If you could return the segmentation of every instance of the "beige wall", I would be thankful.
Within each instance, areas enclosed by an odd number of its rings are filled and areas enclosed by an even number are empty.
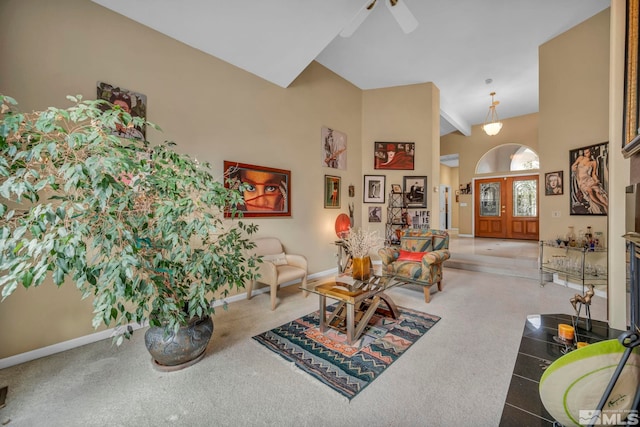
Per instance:
[[[0,4],[0,37],[3,46],[0,64],[0,92],[16,98],[24,110],[42,109],[50,105],[67,106],[66,95],[82,94],[88,100],[96,97],[96,81],[103,81],[146,94],[148,101],[148,119],[162,126],[164,133],[148,131],[151,142],[176,141],[179,149],[211,163],[216,174],[222,175],[224,159],[291,170],[292,178],[292,217],[255,219],[260,228],[259,234],[279,236],[288,250],[308,257],[310,274],[335,268],[334,221],[339,212],[348,213],[347,202],[355,201],[357,226],[360,222],[362,193],[361,134],[362,91],[315,62],[286,90],[160,34],[86,0],[64,0],[53,2],[45,0],[3,0]],[[79,293],[72,285],[57,289],[52,287],[18,291],[0,305],[0,358],[6,357],[92,333],[90,300],[81,301]],[[322,167],[320,133],[323,124],[346,133],[348,138],[348,169],[339,170]],[[323,209],[324,174],[342,176],[342,209]],[[349,184],[355,184],[356,196],[351,200],[346,189]],[[384,137],[398,137],[393,131]],[[414,137],[409,133],[400,137]]]
[[[540,196],[540,239],[553,239],[559,234],[566,235],[569,225],[574,226],[576,232],[591,225],[594,231],[603,231],[607,236],[607,216],[570,216],[569,211],[569,186],[571,175],[569,160],[569,150],[608,141],[609,51],[609,9],[590,19],[544,44],[539,48],[540,64],[540,139],[539,150],[541,169],[540,188],[544,188],[544,173],[561,170],[564,176],[564,194],[560,196]],[[560,212],[560,217],[552,217],[552,212]]]
[[[491,149],[506,144],[520,144],[531,148],[534,152],[538,153],[538,114],[530,114],[508,119],[502,119],[503,127],[500,133],[494,136],[488,136],[482,129],[481,125],[472,125],[472,133],[468,137],[456,132],[441,137],[441,155],[459,154],[459,185],[465,185],[472,182],[474,178],[504,175],[521,175],[524,171],[508,173],[475,174],[477,163],[484,154]],[[459,233],[465,235],[473,235],[473,194],[460,194],[458,208],[458,225]]]
[[[367,175],[386,175],[385,204],[381,205],[383,214],[382,223],[371,223],[368,228],[379,230],[382,236],[385,232],[384,223],[387,217],[386,207],[391,184],[403,185],[403,176],[427,176],[427,209],[431,211],[431,225],[437,227],[438,222],[437,211],[438,201],[437,194],[432,191],[433,187],[439,185],[439,106],[439,89],[431,83],[420,84],[364,91],[362,107],[362,174]],[[415,142],[415,170],[374,170],[374,143],[376,142]],[[366,221],[367,206],[377,206],[373,204],[365,204],[362,213],[363,221]]]

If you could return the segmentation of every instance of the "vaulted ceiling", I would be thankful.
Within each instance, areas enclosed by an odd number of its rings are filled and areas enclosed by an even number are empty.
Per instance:
[[[386,4],[389,0],[380,0],[353,34],[346,38],[339,35],[372,0],[184,0],[93,0],[94,2],[284,88],[288,87],[313,60],[317,61],[362,90],[428,82],[433,82],[441,91],[441,135],[457,130],[468,136],[471,125],[484,123],[491,100],[489,93],[495,90],[500,119],[538,112],[538,47],[551,39],[608,7],[611,0],[400,0],[418,21],[418,28],[406,35]]]

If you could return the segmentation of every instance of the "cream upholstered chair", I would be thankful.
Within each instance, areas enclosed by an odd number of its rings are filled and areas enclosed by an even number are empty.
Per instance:
[[[307,260],[303,255],[286,254],[282,245],[279,239],[274,237],[265,237],[256,239],[254,241],[256,245],[254,252],[262,257],[263,262],[258,264],[258,272],[260,276],[255,281],[251,281],[247,287],[247,299],[251,299],[253,288],[256,282],[267,284],[270,286],[271,307],[273,311],[276,307],[276,298],[277,290],[281,284],[295,280],[300,279],[303,286],[306,285],[307,273]]]

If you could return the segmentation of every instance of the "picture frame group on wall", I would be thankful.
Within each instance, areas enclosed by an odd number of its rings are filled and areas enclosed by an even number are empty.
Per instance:
[[[385,203],[385,187],[386,175],[364,175],[363,202],[366,203],[376,203],[381,204]]]
[[[552,172],[545,173],[545,195],[563,195],[563,171],[556,171]]]
[[[426,208],[427,206],[426,190],[427,186],[427,176],[403,176],[403,183],[405,206],[412,208]]]
[[[568,183],[570,199],[570,215],[607,215],[608,211],[608,142],[570,150],[570,178]]]
[[[374,142],[374,169],[400,170],[414,170],[415,143],[411,142]]]
[[[341,178],[338,176],[325,175],[324,184],[324,208],[340,208],[341,190]]]
[[[287,170],[235,162],[224,160],[225,175],[230,179],[225,180],[225,187],[238,187],[241,182],[246,187],[243,192],[244,204],[237,207],[243,212],[243,217],[270,217],[275,216],[280,217],[291,216],[291,172]]]

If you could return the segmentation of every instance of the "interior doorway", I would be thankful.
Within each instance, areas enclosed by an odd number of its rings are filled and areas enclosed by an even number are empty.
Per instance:
[[[538,175],[527,175],[525,176],[509,176],[481,179],[476,180],[474,184],[474,237],[482,237],[529,240],[539,240],[538,193]]]
[[[446,185],[439,185],[439,215],[440,221],[439,228],[442,230],[448,230],[452,228],[452,208],[451,187]]]

